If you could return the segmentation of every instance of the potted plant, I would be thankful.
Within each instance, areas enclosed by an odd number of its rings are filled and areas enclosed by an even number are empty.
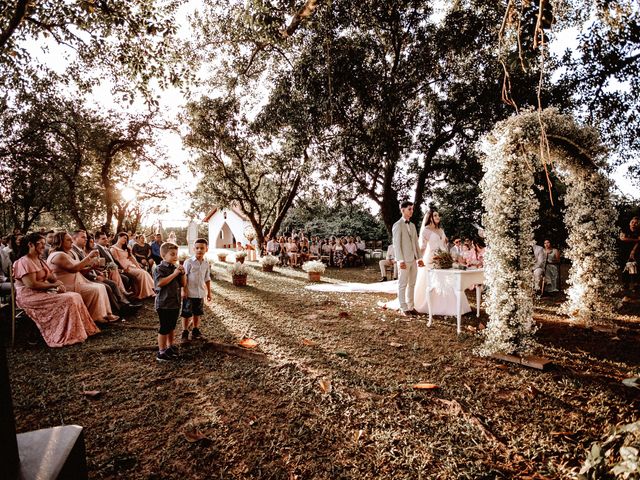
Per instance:
[[[243,263],[244,263],[245,259],[246,259],[247,253],[246,251],[239,251],[235,253],[235,256],[236,262]]]
[[[263,257],[262,257],[260,261],[262,267],[262,271],[267,272],[272,272],[275,265],[278,265],[280,262],[278,258],[272,255],[267,255]]]
[[[309,281],[317,282],[320,281],[321,274],[325,272],[326,266],[323,262],[315,260],[306,262],[301,266],[303,270],[308,273]]]
[[[218,252],[217,254],[218,260],[222,262],[226,262],[227,253],[225,252]]]
[[[239,262],[237,262],[231,267],[230,271],[232,276],[232,281],[235,286],[246,286],[247,283],[248,267]]]
[[[178,259],[180,265],[183,265],[184,263],[190,256],[188,253],[182,252],[184,253],[179,254]]]

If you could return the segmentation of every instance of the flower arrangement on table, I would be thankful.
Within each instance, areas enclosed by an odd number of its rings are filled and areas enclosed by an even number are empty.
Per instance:
[[[272,255],[266,255],[260,259],[260,263],[262,267],[262,271],[269,272],[273,271],[274,266],[279,264],[280,260],[276,257]]]
[[[452,268],[453,264],[453,259],[450,253],[448,251],[438,248],[434,253],[432,259],[433,266],[437,269],[448,269]]]
[[[309,277],[309,281],[320,281],[320,275],[325,272],[326,266],[323,262],[315,260],[311,261],[305,262],[302,266],[303,271],[307,272]]]
[[[230,269],[230,271],[232,278],[233,284],[237,286],[246,286],[247,276],[249,272],[249,268],[240,262],[236,262]]]

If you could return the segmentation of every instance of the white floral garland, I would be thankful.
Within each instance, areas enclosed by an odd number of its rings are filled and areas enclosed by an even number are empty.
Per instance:
[[[482,145],[485,156],[483,161],[484,177],[481,183],[482,196],[486,212],[483,220],[488,247],[484,261],[486,284],[488,288],[487,311],[490,319],[483,333],[485,340],[478,354],[526,352],[534,346],[533,297],[533,226],[537,221],[539,203],[533,194],[534,170],[541,167],[539,156],[540,120],[544,123],[552,158],[567,175],[568,190],[565,200],[567,207],[565,219],[569,232],[569,249],[565,254],[572,262],[569,283],[568,300],[562,308],[573,319],[592,320],[594,316],[605,315],[614,308],[612,296],[615,292],[615,253],[614,236],[615,214],[609,196],[610,181],[597,169],[603,166],[603,149],[595,130],[577,126],[571,117],[560,115],[556,109],[547,109],[540,113],[529,111],[500,122],[484,140]],[[596,164],[585,165],[585,159],[592,159]]]

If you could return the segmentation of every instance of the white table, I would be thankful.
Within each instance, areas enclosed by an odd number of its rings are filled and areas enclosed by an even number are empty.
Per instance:
[[[432,325],[431,298],[431,292],[435,289],[439,289],[452,288],[456,294],[457,306],[457,333],[461,334],[461,302],[464,291],[474,285],[476,290],[477,317],[480,317],[480,309],[482,286],[484,282],[484,269],[469,270],[449,269],[431,269],[429,272],[427,292],[427,300],[429,317],[428,326]]]

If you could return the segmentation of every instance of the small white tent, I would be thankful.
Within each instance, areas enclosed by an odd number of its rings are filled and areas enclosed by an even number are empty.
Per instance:
[[[234,208],[213,208],[203,221],[208,222],[209,236],[209,246],[210,250],[218,248],[234,248],[238,241],[243,245],[249,243],[244,233],[246,228],[251,226],[250,222],[240,211]]]

